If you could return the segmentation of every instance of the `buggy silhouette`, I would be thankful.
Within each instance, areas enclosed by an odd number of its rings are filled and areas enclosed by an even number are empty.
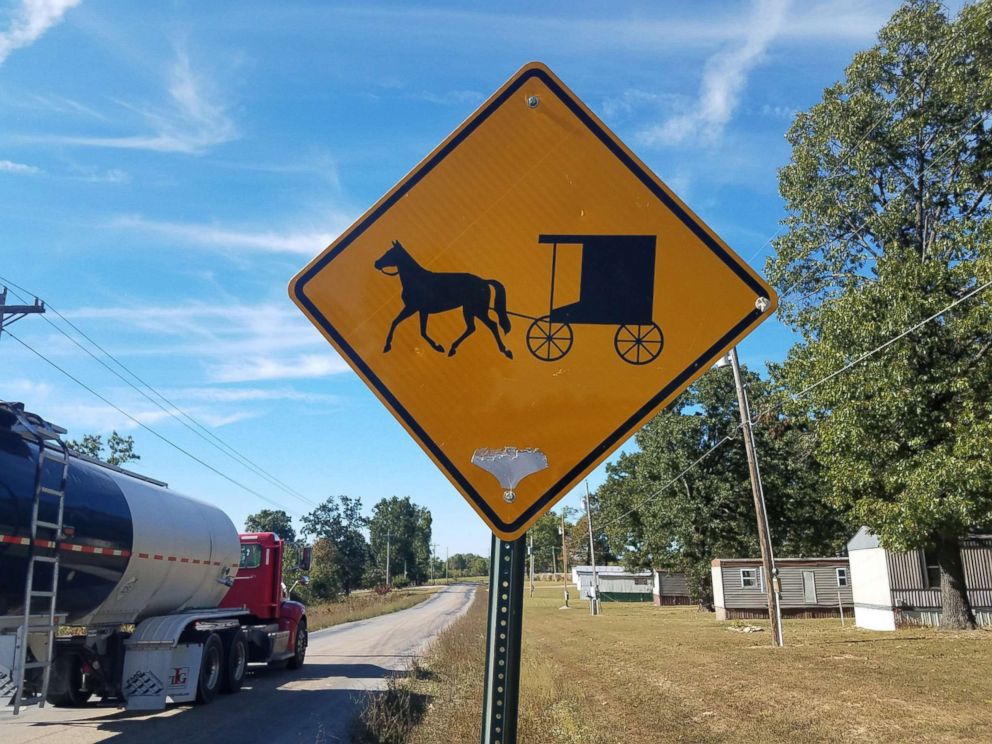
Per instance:
[[[619,357],[630,364],[641,365],[654,361],[661,353],[664,343],[662,331],[653,320],[654,271],[656,251],[656,237],[652,235],[567,235],[541,234],[538,239],[539,243],[552,245],[551,268],[551,284],[548,313],[540,317],[524,316],[532,320],[527,332],[527,346],[532,355],[542,361],[551,362],[563,358],[570,350],[574,341],[573,325],[615,325],[614,348]],[[578,302],[555,308],[554,291],[558,244],[578,244],[582,245],[580,293]]]

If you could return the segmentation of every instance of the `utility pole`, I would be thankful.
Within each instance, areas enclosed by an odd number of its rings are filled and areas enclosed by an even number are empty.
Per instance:
[[[595,615],[599,614],[599,591],[594,548],[593,530],[591,520],[591,507],[588,482],[585,483],[586,493],[585,501],[589,531],[589,540],[590,558],[592,566],[592,596],[590,599],[590,614]]]
[[[437,548],[440,545],[436,543],[432,543],[431,545],[433,552],[433,556],[431,562],[431,578],[433,583],[435,577],[434,576],[435,563],[437,559]]]
[[[40,314],[46,311],[44,303],[36,297],[32,305],[7,305],[7,287],[3,287],[0,291],[0,338],[2,334],[5,325],[9,325],[24,317],[29,314]]]
[[[568,555],[566,545],[565,514],[565,507],[563,506],[561,510],[561,525],[560,529],[562,540],[562,565],[563,591],[565,602],[565,607],[568,607]]]
[[[387,542],[386,565],[386,586],[389,587],[391,586],[390,562],[390,533],[387,529]]]
[[[445,571],[445,579],[447,583],[449,570],[448,566],[449,562],[449,548],[450,547],[446,546],[446,550]]]
[[[530,598],[534,596],[535,587],[534,564],[533,535],[528,534],[528,545],[530,582]]]
[[[746,391],[744,387],[736,348],[731,348],[729,355],[737,391],[742,430],[748,464],[757,519],[758,534],[761,551],[769,617],[772,630],[773,644],[780,647],[784,645],[781,622],[779,598],[779,583],[778,572],[775,566],[761,478],[758,463],[751,421],[750,409]]]
[[[556,555],[555,550],[556,550],[555,546],[551,546],[550,551],[551,549],[552,557],[553,571],[553,575],[555,582],[557,579],[557,566]]]

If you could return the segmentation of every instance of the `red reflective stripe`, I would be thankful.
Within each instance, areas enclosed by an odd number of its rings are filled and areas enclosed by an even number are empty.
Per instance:
[[[189,563],[190,561],[190,559],[185,557],[180,558],[180,560],[181,563]]]
[[[164,558],[164,556],[159,554],[156,554],[153,556],[154,560],[163,560]]]
[[[37,547],[48,549],[58,549],[63,551],[112,556],[117,557],[131,557],[131,552],[126,550],[98,547],[62,541],[58,542],[50,540],[40,539],[31,540],[27,537],[4,535],[0,534],[0,544],[9,544],[25,546],[33,544]],[[147,558],[148,554],[139,554]]]
[[[143,559],[147,559],[149,558],[149,554],[147,553],[140,553],[139,551],[138,556],[138,557]]]

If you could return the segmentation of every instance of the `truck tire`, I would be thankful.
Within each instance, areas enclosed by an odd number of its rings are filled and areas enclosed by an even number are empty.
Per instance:
[[[46,697],[47,702],[56,707],[83,707],[89,700],[92,694],[83,687],[82,659],[74,654],[59,655],[53,660],[49,685]]]
[[[288,658],[287,667],[292,670],[298,669],[303,666],[305,658],[308,642],[308,632],[305,618],[301,618],[297,625],[294,647],[295,652],[293,657]]]
[[[222,678],[221,691],[225,693],[233,693],[240,690],[247,671],[248,655],[247,643],[243,632],[239,629],[227,635],[224,640],[224,665]]]
[[[224,664],[223,644],[219,636],[215,633],[211,633],[203,645],[203,649],[197,687],[196,702],[202,704],[206,704],[212,702],[218,694],[223,676]]]

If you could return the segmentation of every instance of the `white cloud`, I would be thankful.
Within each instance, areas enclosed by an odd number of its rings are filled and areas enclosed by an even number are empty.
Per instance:
[[[278,388],[238,387],[191,387],[174,389],[163,391],[164,396],[174,401],[200,401],[210,403],[252,402],[265,401],[295,401],[311,403],[319,402],[332,403],[339,401],[338,396],[319,393],[314,393],[283,387]]]
[[[323,377],[348,371],[350,369],[338,355],[320,354],[306,354],[283,358],[259,356],[221,362],[216,364],[208,365],[208,374],[212,380],[219,382],[249,382],[280,379],[299,379]]]
[[[61,21],[65,13],[71,8],[79,4],[82,0],[21,0],[20,7],[12,14],[9,27],[0,33],[0,65],[14,50],[29,46],[44,34],[47,30]]]
[[[168,306],[85,308],[64,313],[74,322],[97,321],[105,324],[126,350],[118,352],[123,356],[163,355],[189,357],[202,366],[208,379],[214,382],[246,382],[317,378],[341,373],[350,369],[298,311],[287,303],[262,302],[252,305],[220,301],[215,304],[189,302]],[[264,398],[262,393],[231,393],[243,396],[243,400]],[[127,342],[133,332],[141,339],[141,345]],[[279,391],[270,391],[265,395],[277,397]],[[283,398],[304,400],[285,393]],[[226,393],[215,393],[219,400]]]
[[[8,160],[0,160],[0,172],[6,172],[22,174],[29,174],[33,175],[42,173],[41,169],[35,166],[15,162]]]
[[[719,139],[737,107],[751,71],[764,59],[767,48],[778,35],[783,27],[788,7],[788,0],[755,0],[752,14],[745,27],[743,42],[710,57],[704,67],[698,99],[688,106],[686,110],[641,133],[640,138],[647,144],[679,145],[691,140],[701,144],[712,143]]]
[[[477,91],[467,90],[452,90],[439,94],[427,90],[408,94],[407,98],[411,99],[439,105],[476,105],[481,103],[486,98],[483,94]]]
[[[237,128],[228,114],[228,110],[202,70],[195,69],[187,53],[180,49],[168,73],[167,88],[169,101],[166,106],[153,107],[119,102],[126,108],[137,114],[149,129],[148,133],[133,135],[105,137],[69,136],[41,137],[36,140],[69,145],[191,154],[200,154],[213,147],[238,138]]]
[[[321,222],[331,229],[293,232],[275,232],[268,230],[255,230],[216,224],[185,223],[150,220],[137,215],[117,217],[109,223],[109,227],[153,234],[188,245],[227,249],[246,249],[263,252],[299,254],[312,257],[321,251],[342,231],[351,223],[351,218],[340,214],[330,214]]]

